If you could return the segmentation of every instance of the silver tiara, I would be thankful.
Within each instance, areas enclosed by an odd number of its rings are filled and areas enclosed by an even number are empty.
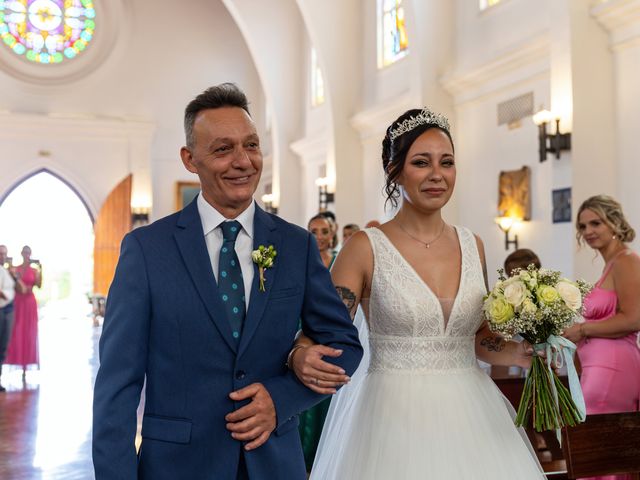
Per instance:
[[[434,125],[448,132],[450,131],[450,126],[448,120],[444,115],[433,112],[427,108],[425,106],[419,114],[410,117],[401,122],[397,127],[389,132],[390,139],[393,140],[401,135],[410,131],[421,125],[430,124]]]

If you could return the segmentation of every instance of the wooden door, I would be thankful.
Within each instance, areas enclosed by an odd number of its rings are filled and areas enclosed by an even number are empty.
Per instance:
[[[124,235],[130,231],[132,226],[131,215],[131,203],[132,175],[128,175],[119,185],[114,188],[105,201],[96,220],[94,228],[95,235],[94,250],[94,294],[106,296],[114,275],[119,255],[120,245]]]

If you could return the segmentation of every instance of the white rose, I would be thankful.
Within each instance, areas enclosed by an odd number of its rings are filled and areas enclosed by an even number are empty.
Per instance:
[[[260,262],[262,256],[260,251],[258,250],[253,250],[251,256],[252,254],[252,258],[253,262],[257,263]]]
[[[525,313],[530,314],[535,314],[537,310],[537,308],[533,301],[528,298],[523,301],[522,307],[522,311]]]
[[[580,291],[575,284],[567,280],[563,280],[557,283],[556,288],[562,299],[569,308],[575,311],[578,311],[582,305],[582,300]]]
[[[526,283],[529,287],[529,288],[534,289],[537,287],[537,276],[534,272],[530,272],[526,270],[523,270],[519,272],[519,278]]]
[[[513,281],[509,281],[505,282],[504,292],[504,296],[509,303],[515,307],[519,307],[527,296],[527,289],[524,283],[518,279]]]

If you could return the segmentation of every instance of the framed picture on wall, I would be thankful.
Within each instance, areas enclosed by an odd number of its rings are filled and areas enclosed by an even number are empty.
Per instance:
[[[180,182],[176,182],[176,196],[175,205],[176,211],[180,210],[190,203],[196,196],[200,191],[200,182]]]
[[[504,216],[513,217],[524,220],[531,220],[531,169],[524,165],[521,169],[512,171],[501,171],[499,175],[498,204],[498,208],[499,216]]]
[[[571,188],[564,188],[560,189],[552,190],[552,219],[553,223],[559,223],[570,222],[572,221],[571,198]]]

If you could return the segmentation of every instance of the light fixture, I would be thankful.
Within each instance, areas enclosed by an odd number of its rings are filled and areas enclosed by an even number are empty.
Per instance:
[[[137,207],[131,209],[131,216],[132,228],[133,228],[145,225],[149,223],[149,217],[150,209],[146,207]]]
[[[517,234],[513,236],[513,240],[509,238],[509,233],[511,229],[515,224],[520,222],[521,220],[517,218],[510,216],[503,216],[499,217],[496,217],[495,220],[499,227],[505,234],[505,249],[509,250],[510,245],[514,245],[516,251],[518,248],[518,238]]]
[[[335,194],[332,192],[328,192],[328,188],[329,180],[327,177],[318,177],[315,182],[319,189],[319,203],[318,208],[320,212],[326,211],[329,203],[333,203],[335,199]]]
[[[533,121],[538,127],[539,131],[538,135],[539,147],[539,161],[544,162],[547,158],[547,152],[555,153],[556,159],[560,159],[560,154],[562,150],[567,151],[571,150],[571,133],[560,133],[559,125],[561,121],[559,117],[555,117],[556,129],[555,134],[547,134],[547,124],[554,119],[553,114],[549,111],[541,109],[533,117]]]
[[[278,213],[278,208],[274,204],[275,199],[274,195],[270,193],[265,193],[267,194],[262,195],[261,199],[264,205],[264,209],[269,213],[276,214]]]

